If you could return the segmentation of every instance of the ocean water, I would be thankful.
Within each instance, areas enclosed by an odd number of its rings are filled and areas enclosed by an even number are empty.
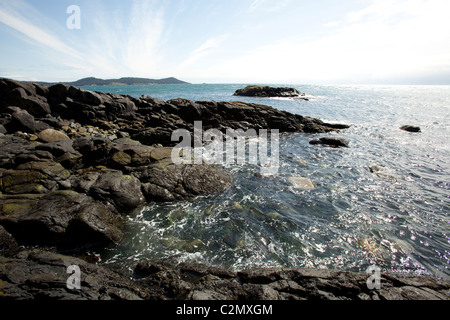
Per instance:
[[[176,98],[223,101],[236,100],[265,104],[283,110],[332,122],[350,124],[352,128],[337,133],[318,135],[297,134],[283,135],[280,140],[280,168],[278,176],[260,177],[258,166],[244,165],[227,168],[233,175],[233,187],[223,194],[166,204],[149,203],[128,217],[127,236],[119,246],[98,254],[103,262],[131,271],[139,260],[155,260],[166,258],[202,263],[233,269],[244,269],[254,267],[305,267],[363,271],[375,264],[384,271],[425,274],[448,279],[450,275],[450,86],[338,86],[288,85],[308,94],[310,101],[232,97],[234,91],[245,86],[241,84],[199,84],[195,85],[182,85],[111,87],[89,87],[85,89],[131,95],[137,97],[145,94],[165,100]],[[350,149],[333,149],[309,145],[311,139],[323,136],[337,136],[350,140]],[[313,190],[295,190],[289,180],[292,176],[309,178],[317,187]],[[398,129],[405,124],[417,125],[422,128],[422,134],[412,134]]]

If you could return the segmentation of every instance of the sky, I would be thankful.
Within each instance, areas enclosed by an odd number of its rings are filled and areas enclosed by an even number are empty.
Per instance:
[[[91,76],[106,79],[126,77],[164,78],[172,76],[193,83],[268,83],[313,84],[450,84],[450,0],[94,0],[0,0],[0,77],[34,81],[72,81]],[[79,8],[79,12],[68,10],[73,4]]]

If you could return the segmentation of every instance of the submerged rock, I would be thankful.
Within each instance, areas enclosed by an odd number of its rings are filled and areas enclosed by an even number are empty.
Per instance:
[[[316,189],[316,187],[310,179],[301,177],[291,177],[288,179],[295,189],[302,190],[309,190]]]
[[[312,145],[321,145],[328,146],[334,148],[339,148],[343,147],[348,148],[350,143],[346,140],[342,138],[327,137],[323,137],[323,138],[312,140],[309,143]]]

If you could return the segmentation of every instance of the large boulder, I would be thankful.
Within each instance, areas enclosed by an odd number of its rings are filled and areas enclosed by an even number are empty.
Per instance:
[[[48,129],[41,131],[38,136],[40,140],[46,143],[54,142],[59,141],[70,140],[68,136],[65,134],[61,132],[54,129]]]
[[[151,156],[152,152],[155,148],[150,146],[143,145],[139,142],[131,139],[126,138],[122,138],[114,141],[111,148],[110,155],[110,162],[111,166],[119,169],[123,169],[127,167],[135,167],[144,166],[150,164],[151,160]]]
[[[21,244],[30,245],[57,246],[63,248],[74,248],[98,246],[103,246],[118,243],[123,236],[122,227],[123,222],[121,217],[112,213],[107,207],[88,196],[71,191],[59,191],[43,195],[28,195],[4,196],[0,201],[0,224]]]
[[[170,153],[166,152],[166,158],[163,158],[163,153],[159,154],[160,160],[150,165],[142,171],[135,173],[143,184],[143,192],[148,201],[170,201],[191,198],[201,195],[220,193],[228,189],[231,185],[232,180],[231,175],[220,166],[203,164],[199,165],[180,165],[174,164],[170,158]]]
[[[38,84],[26,82],[21,82],[8,79],[0,79],[0,95],[3,99],[0,99],[0,112],[4,112],[8,106],[16,106],[27,111],[32,115],[38,117],[43,117],[51,113],[51,110],[47,100],[48,89],[45,87]]]
[[[11,120],[6,126],[8,132],[24,131],[30,133],[36,133],[36,125],[35,118],[25,110],[15,107],[9,107],[8,109],[12,112],[11,116]]]
[[[130,175],[124,175],[121,171],[107,170],[108,171],[100,172],[96,180],[88,191],[94,198],[108,203],[121,211],[128,211],[134,209],[144,202],[144,197],[141,191],[141,182],[136,178]]]

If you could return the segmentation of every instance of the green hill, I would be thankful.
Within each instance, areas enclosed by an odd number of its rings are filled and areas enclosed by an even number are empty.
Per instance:
[[[78,87],[83,86],[97,86],[120,85],[151,85],[174,84],[188,84],[188,83],[172,77],[161,79],[150,79],[144,78],[126,77],[118,79],[101,79],[93,77],[88,77],[72,82],[62,82],[65,84],[74,86]],[[57,83],[40,82],[40,84],[47,85],[52,85]]]

